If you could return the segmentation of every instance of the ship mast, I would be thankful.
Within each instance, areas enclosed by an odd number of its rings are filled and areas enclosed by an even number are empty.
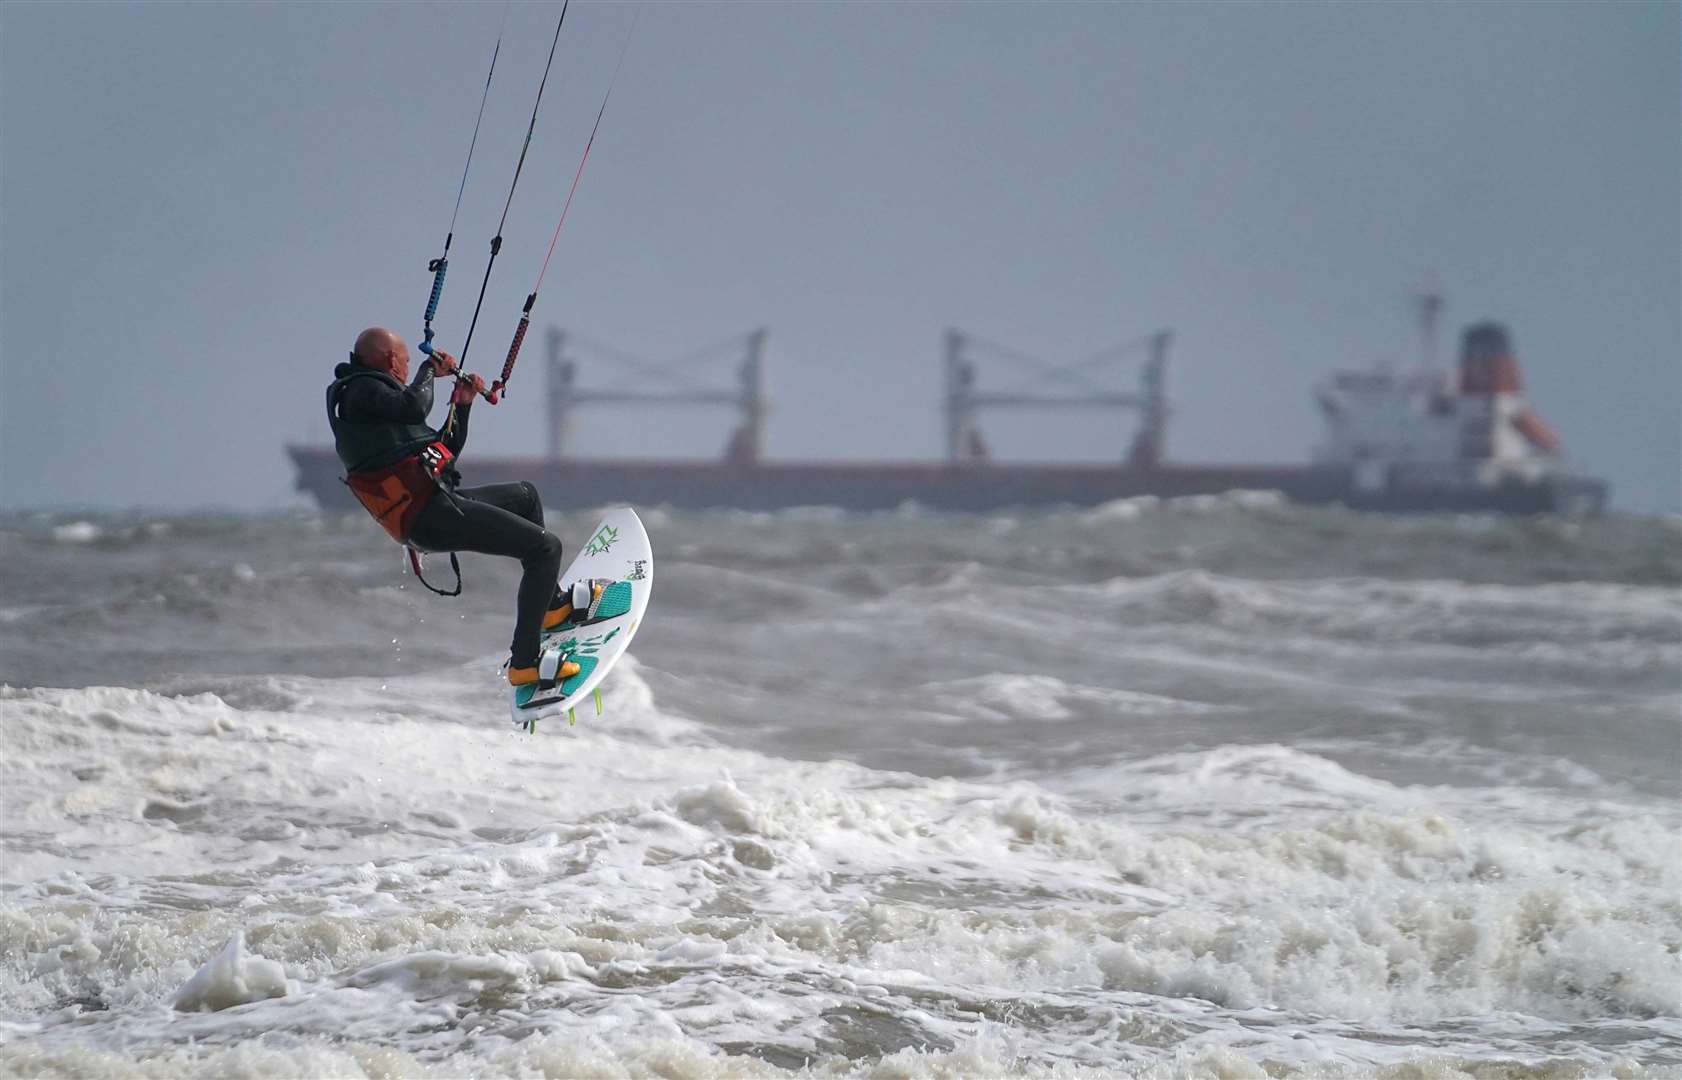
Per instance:
[[[551,463],[563,460],[572,429],[572,411],[581,405],[612,404],[731,406],[739,410],[741,421],[732,432],[724,455],[732,464],[755,464],[764,456],[766,421],[769,413],[765,359],[768,330],[760,328],[661,364],[599,342],[553,328],[547,334],[549,382],[548,456]],[[578,364],[562,352],[567,348],[581,349],[629,372],[635,387],[611,384],[598,390],[577,388]],[[690,370],[712,361],[733,356],[739,358],[735,388],[719,389],[698,381]],[[663,385],[668,389],[646,389],[651,384]]]
[[[1164,330],[1115,345],[1076,362],[1058,365],[956,329],[947,329],[944,339],[945,396],[944,404],[947,462],[955,465],[981,463],[989,457],[978,421],[981,408],[1092,408],[1134,410],[1141,414],[1141,426],[1130,446],[1126,461],[1131,467],[1150,468],[1161,461],[1169,412],[1164,383],[1167,352],[1173,333]],[[1139,393],[1119,393],[1093,381],[1088,373],[1113,367],[1143,350],[1146,354]],[[1030,382],[1017,389],[1003,392],[978,391],[979,359],[1001,361],[1030,374]],[[1046,383],[1060,384],[1061,392],[1049,393],[1032,388]]]
[[[1445,302],[1443,295],[1433,284],[1422,292],[1415,294],[1414,299],[1415,312],[1422,337],[1422,351],[1421,356],[1423,369],[1429,373],[1438,370],[1438,329]]]

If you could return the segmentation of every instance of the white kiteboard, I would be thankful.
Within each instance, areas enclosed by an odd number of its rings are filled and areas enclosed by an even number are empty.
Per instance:
[[[543,680],[551,680],[566,659],[580,664],[580,671],[546,690],[532,684],[511,688],[511,715],[515,725],[531,733],[539,720],[564,716],[574,722],[576,707],[592,696],[599,716],[602,708],[599,684],[624,654],[643,618],[653,585],[654,564],[648,535],[634,511],[627,507],[611,510],[600,522],[560,579],[564,585],[586,578],[607,583],[588,612],[544,633],[538,665]]]

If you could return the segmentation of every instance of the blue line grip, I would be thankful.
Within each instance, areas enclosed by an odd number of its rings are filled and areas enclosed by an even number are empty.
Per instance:
[[[448,262],[446,257],[434,261],[431,267],[435,272],[434,280],[428,304],[425,312],[424,321],[429,325],[434,317],[439,304],[446,274]]]

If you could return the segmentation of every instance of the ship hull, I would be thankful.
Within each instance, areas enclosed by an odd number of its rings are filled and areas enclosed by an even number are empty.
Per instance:
[[[1480,488],[1355,490],[1348,469],[1324,466],[1159,466],[1148,468],[1102,465],[955,465],[915,463],[776,463],[738,464],[686,461],[578,460],[557,462],[533,458],[469,458],[461,469],[468,485],[529,481],[537,485],[547,507],[562,510],[622,503],[692,509],[772,510],[800,506],[830,506],[858,510],[891,510],[911,502],[934,509],[979,512],[1009,507],[1086,506],[1137,496],[1175,497],[1243,490],[1271,490],[1305,504],[1339,503],[1363,510],[1534,513],[1595,511],[1604,507],[1605,489],[1599,482],[1556,477],[1545,482]],[[313,495],[323,510],[350,510],[357,506],[341,479],[342,467],[331,447],[288,446],[287,451],[297,469],[296,489]]]

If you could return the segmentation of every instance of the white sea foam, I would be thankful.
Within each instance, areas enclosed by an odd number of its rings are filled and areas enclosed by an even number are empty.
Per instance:
[[[297,992],[297,985],[286,978],[283,964],[246,954],[243,932],[235,932],[221,951],[217,953],[186,982],[172,999],[173,1008],[183,1011],[215,1011]]]
[[[85,544],[97,541],[105,535],[105,530],[90,521],[77,521],[54,526],[51,530],[51,536],[55,541],[68,544]]]
[[[1665,1015],[1682,942],[1677,910],[1658,915],[1679,887],[1674,833],[1656,822],[1627,821],[1547,835],[1478,829],[1407,807],[1411,797],[1331,767],[1264,770],[1321,823],[1241,831],[1154,830],[1087,813],[1027,784],[1000,789],[827,766],[783,763],[700,744],[640,752],[604,731],[579,737],[544,779],[494,778],[505,757],[478,772],[458,733],[375,709],[325,717],[237,712],[211,696],[177,700],[111,690],[12,693],[6,720],[52,752],[127,762],[99,778],[97,799],[78,781],[37,775],[21,821],[40,821],[51,807],[79,826],[53,842],[59,856],[98,846],[101,865],[46,876],[13,892],[27,907],[12,912],[37,986],[51,973],[111,987],[110,943],[131,938],[130,917],[110,914],[137,903],[190,912],[221,889],[261,883],[261,895],[232,915],[194,915],[154,944],[147,970],[192,968],[240,930],[314,994],[327,981],[471,984],[528,977],[503,951],[546,952],[585,964],[713,966],[736,956],[907,979],[1035,992],[1086,986],[1376,1020],[1439,1021],[1457,1015],[1518,1011],[1558,1020]],[[363,797],[321,769],[329,726],[377,759],[382,741],[406,745],[406,774],[387,792],[377,774]],[[1231,790],[1232,765],[1219,756],[1144,768],[1133,796],[1184,783]],[[223,833],[259,790],[271,806],[291,806],[274,825]],[[199,979],[224,988],[245,968],[233,942]],[[754,911],[764,930],[740,938],[704,910]],[[712,780],[657,797],[674,779],[726,767],[755,781]],[[629,922],[605,940],[575,926],[576,918]],[[511,909],[546,913],[525,935],[505,923]],[[639,801],[622,781],[631,772],[662,777]],[[1019,901],[1037,889],[1065,899],[1041,913]],[[106,913],[91,923],[69,913],[59,895]],[[128,856],[107,862],[103,845],[126,833]],[[326,843],[336,861],[312,867],[299,858]],[[260,994],[281,984],[274,972],[250,980]],[[66,705],[85,711],[79,730],[63,723]],[[187,997],[226,1001],[235,992],[216,989]],[[912,906],[881,906],[892,895],[917,898]],[[486,828],[506,830],[506,839],[474,840]],[[43,936],[43,907],[60,930]],[[1354,808],[1390,803],[1395,815]],[[574,789],[594,776],[595,797]],[[426,911],[458,911],[440,924]]]
[[[1137,714],[1195,714],[1216,711],[1221,707],[1117,688],[1070,684],[1050,675],[996,673],[972,678],[931,683],[917,688],[907,696],[907,706],[923,705],[923,710],[912,715],[937,723],[960,724],[973,723],[1055,722],[1097,717],[1117,719]]]
[[[1158,496],[1147,495],[1119,499],[1108,501],[1081,513],[1080,520],[1086,524],[1099,524],[1110,522],[1134,520],[1162,505],[1162,501]]]

